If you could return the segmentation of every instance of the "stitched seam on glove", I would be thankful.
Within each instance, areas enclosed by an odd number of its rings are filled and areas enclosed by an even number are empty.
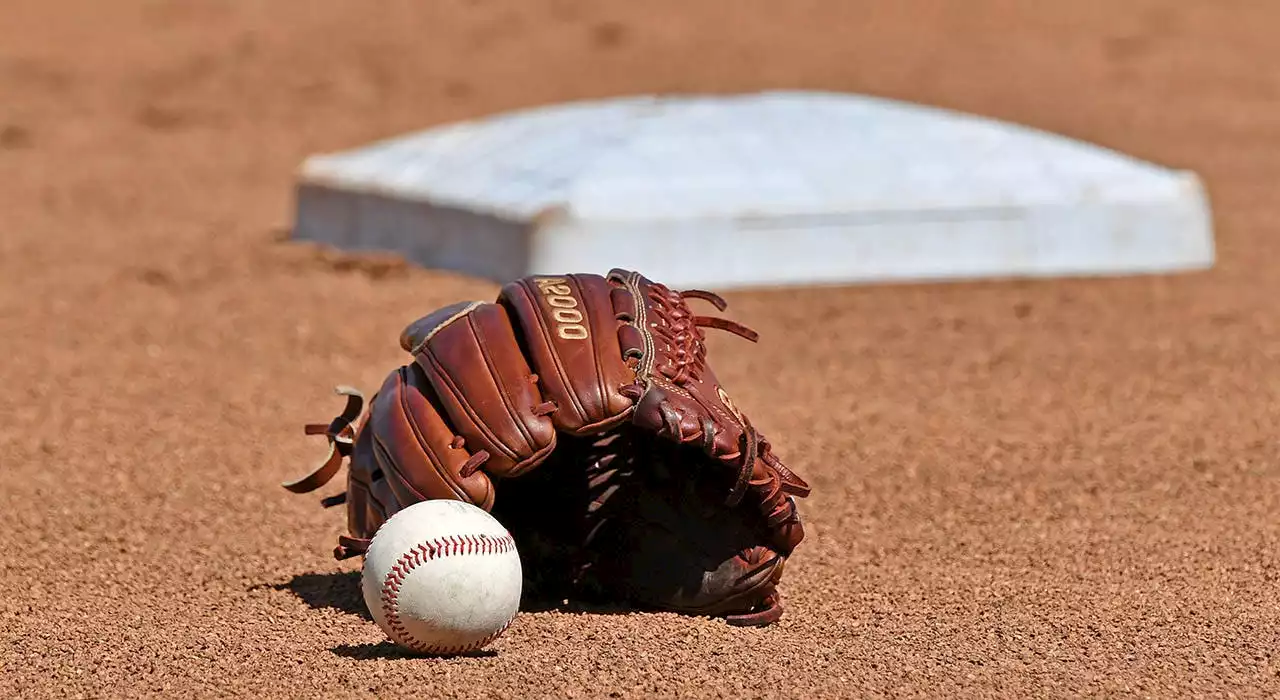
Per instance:
[[[429,331],[427,335],[415,346],[409,350],[410,354],[416,355],[437,333],[458,319],[469,314],[476,308],[484,304],[486,302],[478,301],[474,301]]]
[[[679,394],[696,402],[701,406],[705,406],[711,410],[720,419],[727,423],[742,426],[743,424],[734,417],[726,413],[720,408],[709,402],[705,402],[697,401],[689,391],[678,385],[671,382],[660,376],[655,376],[650,381],[654,384],[668,391]]]
[[[440,461],[434,450],[430,447],[422,433],[420,425],[415,421],[408,421],[416,442],[443,483],[447,484],[452,492],[462,500],[469,501],[471,500],[449,472],[447,466]],[[412,415],[408,408],[406,392],[402,389],[399,393],[400,397],[401,408],[406,417]],[[404,479],[399,479],[419,499],[426,498],[412,486]],[[381,440],[375,433],[375,444],[390,456]],[[398,463],[396,471],[400,471]],[[386,470],[384,469],[384,477],[386,477]]]
[[[547,350],[547,354],[554,359],[553,365],[561,385],[565,387],[567,396],[572,403],[579,416],[586,420],[587,414],[577,391],[573,390],[573,386],[568,369],[563,362],[554,342],[551,328],[542,312],[541,302],[542,296],[540,289],[536,289],[537,285],[536,281],[526,281],[520,285],[524,290],[535,310],[534,316],[538,319],[537,330]],[[578,294],[579,298],[585,298],[579,287]],[[532,365],[531,358],[526,358]]]
[[[597,345],[597,351],[593,353],[593,357],[595,368],[597,394],[600,398],[601,406],[608,406],[608,401],[607,397],[612,390],[616,390],[616,387],[610,388],[605,385],[605,371],[602,358]],[[579,295],[583,307],[584,317],[588,324],[596,316],[595,297],[581,293],[581,286],[575,281],[575,285],[579,287]],[[575,404],[581,403],[576,392],[571,392]],[[611,308],[609,297],[605,295],[603,302]],[[598,329],[592,328],[587,333],[598,332]],[[612,418],[606,417],[602,422],[608,423]],[[580,414],[585,417],[585,411]],[[616,333],[616,329],[609,329]],[[595,345],[594,339],[591,344]],[[612,316],[612,312],[608,316]]]
[[[470,397],[462,392],[455,379],[449,372],[449,368],[433,354],[424,352],[420,356],[428,359],[433,366],[433,373],[445,383],[452,395],[451,400],[460,407],[477,430],[494,449],[493,451],[510,460],[513,464],[519,462],[519,455],[507,445],[497,437],[486,420],[476,412],[471,403]],[[448,420],[450,416],[441,416]]]
[[[651,381],[652,370],[656,359],[656,345],[649,324],[645,296],[639,285],[639,273],[631,272],[626,277],[624,283],[633,298],[634,317],[633,324],[639,330],[644,343],[644,351],[636,370],[637,378],[647,382]]]
[[[474,321],[469,321],[475,340],[485,364],[490,369],[490,373],[495,381],[495,387],[514,426],[524,440],[526,444],[532,448],[536,447],[536,443],[524,418],[516,408],[510,394],[510,386],[499,374],[497,369],[498,365],[494,360],[484,337],[477,331]],[[494,444],[501,444],[499,440],[494,439]],[[519,454],[512,454],[518,458]],[[485,425],[486,431],[489,426]],[[527,363],[528,358],[524,358]]]

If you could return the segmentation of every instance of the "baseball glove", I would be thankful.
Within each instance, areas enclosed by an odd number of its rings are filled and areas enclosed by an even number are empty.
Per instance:
[[[530,590],[557,596],[578,595],[689,614],[723,616],[736,625],[773,623],[782,613],[777,587],[785,561],[804,536],[794,499],[809,494],[809,486],[775,457],[768,442],[732,402],[708,365],[703,327],[723,329],[754,341],[756,333],[730,320],[693,314],[688,299],[706,300],[722,310],[727,306],[717,295],[697,290],[678,292],[632,271],[614,270],[607,275],[528,276],[505,285],[495,302],[462,302],[435,311],[405,327],[399,343],[414,359],[391,372],[368,403],[357,390],[340,386],[347,408],[327,425],[306,425],[306,433],[327,436],[331,453],[312,473],[283,486],[296,493],[310,492],[329,482],[348,459],[347,492],[324,503],[347,505],[348,534],[339,536],[337,559],[361,555],[381,523],[402,508],[429,498],[461,499],[492,512],[514,535],[532,580]]]

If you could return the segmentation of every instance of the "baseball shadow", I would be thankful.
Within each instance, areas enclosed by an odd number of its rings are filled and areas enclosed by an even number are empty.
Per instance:
[[[278,591],[287,591],[314,609],[330,609],[357,616],[369,622],[373,621],[363,600],[360,571],[314,572],[295,575],[288,582],[256,585],[250,589],[268,588]],[[453,655],[433,655],[414,652],[385,640],[377,643],[340,644],[330,648],[330,652],[336,656],[361,661],[377,660],[450,659],[482,659],[498,656],[494,649],[485,649]],[[638,611],[625,605],[586,602],[560,597],[549,591],[541,591],[536,585],[523,596],[520,608],[523,613],[557,612],[572,614],[609,615],[627,614]]]
[[[295,575],[287,582],[255,586],[254,588],[267,587],[279,591],[287,591],[314,609],[330,609],[372,621],[361,592],[361,571],[313,572]],[[568,596],[553,586],[548,588],[536,581],[526,581],[519,610],[524,613],[537,613],[556,612],[570,614],[601,615],[624,615],[649,611],[629,604]]]
[[[485,649],[451,655],[437,655],[417,653],[401,647],[389,641],[376,643],[352,644],[341,644],[329,649],[336,656],[358,660],[366,660],[385,659],[389,660],[402,659],[440,659],[463,658],[490,658],[498,656],[498,651],[491,649]]]
[[[373,622],[363,599],[360,570],[345,572],[309,573],[295,575],[288,582],[253,586],[253,588],[269,588],[279,591],[288,591],[313,609],[332,609]],[[447,656],[439,656],[417,653],[386,640],[378,643],[342,644],[333,647],[329,650],[337,656],[359,660],[386,659],[462,658],[488,658],[496,655],[495,651],[487,649]]]
[[[361,590],[361,571],[348,571],[346,572],[308,573],[296,575],[287,582],[269,585],[274,591],[286,590],[314,609],[333,609],[371,621],[373,620],[366,607]]]

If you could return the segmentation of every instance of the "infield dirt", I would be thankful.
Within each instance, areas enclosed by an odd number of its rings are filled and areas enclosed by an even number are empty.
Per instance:
[[[0,3],[0,308],[5,405],[0,422],[0,695],[11,697],[878,697],[1275,696],[1280,693],[1280,382],[1280,236],[1280,56],[1275,40],[1280,4],[985,0],[870,2],[336,2],[8,0]],[[1220,262],[1210,273],[1125,279],[859,287],[729,294],[731,316],[763,333],[759,346],[712,336],[716,371],[786,461],[815,486],[802,508],[810,533],[786,572],[786,617],[759,631],[669,615],[524,614],[488,655],[437,661],[400,656],[362,610],[356,560],[338,563],[329,555],[343,515],[279,488],[324,453],[300,426],[336,414],[335,383],[371,390],[405,357],[395,341],[406,321],[456,300],[493,297],[496,285],[371,257],[352,258],[289,242],[293,170],[303,157],[462,118],[544,103],[645,92],[723,92],[769,88],[835,89],[905,99],[1028,124],[1202,174],[1215,206]]]

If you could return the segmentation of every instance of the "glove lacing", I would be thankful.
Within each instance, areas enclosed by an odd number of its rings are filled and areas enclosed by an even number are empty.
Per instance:
[[[721,312],[729,306],[721,296],[706,290],[675,291],[659,283],[651,283],[648,292],[651,311],[658,321],[643,329],[664,340],[674,350],[673,369],[661,371],[677,387],[701,379],[706,367],[706,345],[702,327],[727,331],[754,343],[760,335],[749,327],[728,319],[694,314],[686,303],[688,299],[698,299],[709,302]],[[772,452],[769,442],[763,438],[744,416],[739,416],[743,430],[737,453],[716,455],[722,462],[738,467],[737,477],[727,499],[727,505],[733,507],[740,503],[749,487],[760,495],[762,511],[771,527],[777,527],[797,517],[795,504],[784,492],[780,470],[786,469]],[[703,417],[699,431],[685,435],[680,426],[682,416],[664,399],[658,406],[666,431],[682,444],[701,440],[703,449],[709,454],[714,454],[715,424],[709,417]],[[623,387],[622,393],[637,401],[647,389],[639,384]],[[757,458],[769,466],[763,479],[750,480]]]

